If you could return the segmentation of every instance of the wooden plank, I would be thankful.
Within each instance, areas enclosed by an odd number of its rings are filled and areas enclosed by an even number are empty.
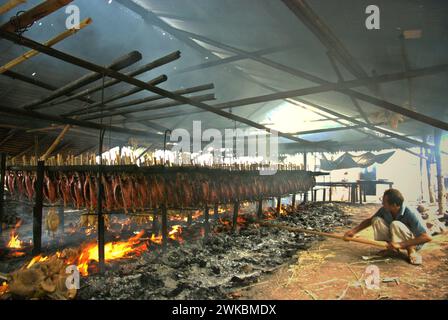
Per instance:
[[[61,33],[55,37],[43,44],[47,46],[52,46],[75,34],[79,31],[83,29],[87,26],[92,22],[92,18],[87,18],[81,22],[78,30],[74,28],[67,30]],[[10,61],[4,65],[0,67],[0,74],[2,74],[18,65],[23,62],[39,54],[40,52],[36,50],[30,50],[22,55]]]
[[[54,150],[62,140],[71,127],[71,125],[66,125],[62,131],[55,140],[50,146],[41,158],[42,161],[46,161],[49,156],[51,155]]]
[[[1,26],[0,27],[1,30],[11,32],[15,32],[19,29],[25,28],[30,25],[39,20],[47,16],[65,6],[72,2],[74,0],[46,0],[22,14],[18,17],[13,17],[12,19]]]
[[[0,15],[5,13],[22,4],[26,3],[26,0],[11,0],[0,6]]]

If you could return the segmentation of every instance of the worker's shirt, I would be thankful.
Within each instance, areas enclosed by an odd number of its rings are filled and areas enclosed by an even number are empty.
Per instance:
[[[394,218],[392,214],[388,211],[382,207],[377,212],[374,216],[382,218],[389,225],[394,221],[399,221],[406,225],[414,235],[416,237],[418,237],[424,233],[430,234],[429,233],[420,215],[403,204],[398,215]]]

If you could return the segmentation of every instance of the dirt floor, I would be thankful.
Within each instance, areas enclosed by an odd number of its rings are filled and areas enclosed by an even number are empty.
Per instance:
[[[363,300],[390,299],[448,299],[448,234],[434,236],[432,243],[425,245],[421,251],[423,258],[423,266],[410,265],[406,260],[405,256],[391,257],[377,256],[379,249],[356,243],[349,243],[335,239],[328,239],[314,244],[309,250],[298,252],[298,262],[283,266],[273,273],[265,276],[257,283],[234,293],[234,297],[239,299],[322,300],[330,299]],[[347,214],[352,215],[353,225],[375,213],[380,205],[368,204],[361,206],[347,206]],[[378,266],[380,274],[380,285],[378,289],[368,289],[364,280],[369,277],[365,268],[373,265]],[[361,237],[373,239],[373,230],[369,228],[360,233]]]

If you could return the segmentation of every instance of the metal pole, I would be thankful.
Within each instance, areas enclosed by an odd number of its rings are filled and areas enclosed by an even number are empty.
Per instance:
[[[42,243],[42,233],[43,199],[43,185],[44,179],[45,161],[38,161],[36,177],[35,194],[35,205],[33,209],[33,252],[32,250],[33,255],[37,255],[41,253]]]

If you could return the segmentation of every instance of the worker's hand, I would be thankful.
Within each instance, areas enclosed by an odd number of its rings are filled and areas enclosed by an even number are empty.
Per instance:
[[[350,238],[353,238],[355,236],[356,232],[353,230],[348,230],[344,235],[344,240],[346,241],[350,241]]]
[[[388,243],[388,249],[393,250],[397,250],[404,249],[403,245],[401,244],[403,243],[389,242]]]

